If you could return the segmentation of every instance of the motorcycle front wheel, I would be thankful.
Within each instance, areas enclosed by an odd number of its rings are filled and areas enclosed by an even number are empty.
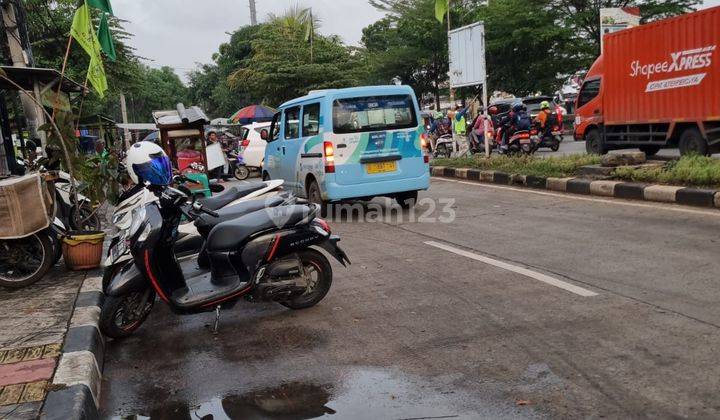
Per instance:
[[[142,324],[150,313],[154,305],[155,299],[155,293],[152,289],[148,288],[142,291],[134,292],[121,296],[107,296],[104,302],[101,312],[99,322],[100,331],[106,336],[117,339],[127,337],[136,331]]]
[[[303,266],[307,283],[307,289],[305,293],[290,300],[280,303],[283,305],[294,310],[310,308],[320,302],[326,295],[330,289],[333,275],[331,265],[325,256],[320,252],[314,249],[307,249],[299,252],[299,257]]]
[[[52,265],[56,254],[51,241],[46,232],[42,231],[27,237],[16,239],[6,239],[0,240],[0,286],[11,288],[21,288],[32,284],[38,281],[45,275]]]
[[[248,178],[250,174],[249,170],[246,166],[242,165],[237,165],[234,171],[234,177],[238,180],[244,180]]]
[[[89,204],[80,204],[80,213],[76,221],[76,206],[72,206],[70,210],[69,223],[72,230],[97,231],[101,231],[101,224],[100,219]],[[80,225],[77,224],[79,220]]]

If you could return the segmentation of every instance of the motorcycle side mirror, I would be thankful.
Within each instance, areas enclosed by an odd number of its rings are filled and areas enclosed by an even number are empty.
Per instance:
[[[268,130],[264,129],[262,129],[260,133],[260,136],[262,140],[267,141],[269,138],[269,134]]]

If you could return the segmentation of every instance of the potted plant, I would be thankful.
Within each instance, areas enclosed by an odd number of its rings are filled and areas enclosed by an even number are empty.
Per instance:
[[[70,174],[71,182],[70,196],[73,201],[69,217],[70,230],[62,237],[62,250],[65,263],[69,270],[85,270],[100,267],[105,234],[100,229],[100,219],[98,215],[109,197],[116,193],[116,186],[117,166],[115,158],[107,153],[88,155],[80,153],[77,146],[78,142],[75,132],[72,113],[56,111],[55,122],[58,130],[48,130],[48,146],[57,146],[64,151],[63,167],[73,170]]]

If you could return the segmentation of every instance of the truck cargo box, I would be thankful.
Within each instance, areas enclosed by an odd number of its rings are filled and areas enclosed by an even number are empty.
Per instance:
[[[603,110],[605,125],[665,122],[720,120],[720,52],[717,47],[720,42],[720,6],[710,9],[652,23],[606,35],[604,42]]]

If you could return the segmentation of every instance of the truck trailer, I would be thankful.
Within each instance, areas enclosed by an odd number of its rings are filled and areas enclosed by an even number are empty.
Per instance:
[[[655,22],[605,35],[604,49],[587,74],[576,101],[575,140],[585,140],[588,153],[604,154],[613,149],[638,148],[651,156],[664,147],[679,147],[682,155],[693,153],[704,155],[720,152],[720,67],[717,47],[720,42],[720,6]]]

